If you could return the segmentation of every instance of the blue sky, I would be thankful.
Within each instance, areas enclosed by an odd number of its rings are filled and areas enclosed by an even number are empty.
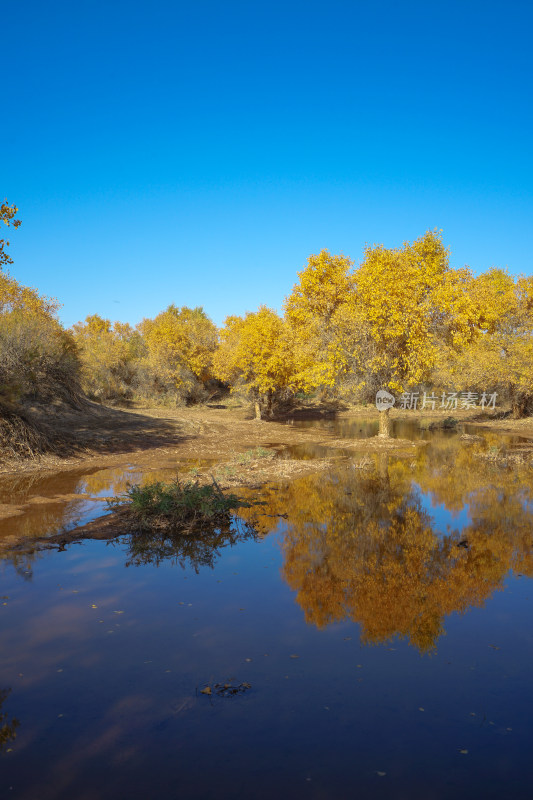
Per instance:
[[[61,319],[68,326],[91,313],[135,323],[169,305],[202,305],[218,325],[226,316],[256,309],[261,302],[279,310],[309,255],[325,247],[360,261],[365,242],[396,246],[437,226],[452,251],[451,266],[469,265],[477,272],[496,264],[516,273],[532,274],[531,247],[533,223],[532,160],[533,125],[531,33],[533,3],[520,1],[374,2],[284,2],[89,0],[63,2],[19,1],[2,7],[3,121],[1,128],[0,195],[19,206],[23,225],[11,236],[12,274],[20,281],[62,301]]]

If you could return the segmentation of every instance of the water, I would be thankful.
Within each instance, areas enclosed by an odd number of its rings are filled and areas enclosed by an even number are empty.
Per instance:
[[[490,433],[479,442],[462,441],[456,433],[423,431],[427,444],[410,457],[371,455],[362,467],[358,452],[334,462],[329,470],[247,495],[263,501],[258,518],[249,508],[227,530],[197,538],[122,537],[112,542],[87,541],[57,550],[7,558],[0,578],[2,649],[0,676],[0,797],[27,798],[208,798],[450,798],[531,797],[532,686],[530,672],[533,654],[533,470],[528,459],[510,465],[491,457],[493,450],[513,446],[514,440]],[[132,464],[126,475],[103,471],[59,477],[51,485],[37,484],[38,497],[56,497],[55,516],[42,518],[41,525],[69,525],[79,502],[102,510],[101,498],[143,469]],[[339,422],[334,435],[347,435],[345,422]],[[22,508],[32,492],[20,487]],[[11,522],[22,525],[25,511]]]

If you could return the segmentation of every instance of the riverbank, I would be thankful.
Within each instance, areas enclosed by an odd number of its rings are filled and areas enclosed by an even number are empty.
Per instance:
[[[51,412],[48,424],[65,439],[76,442],[75,455],[63,458],[53,455],[31,460],[13,459],[2,464],[0,480],[0,550],[4,552],[18,548],[41,546],[56,547],[81,538],[113,538],[126,532],[124,519],[114,514],[96,513],[97,519],[69,518],[67,525],[51,524],[56,508],[86,504],[97,499],[100,503],[124,490],[127,480],[137,480],[140,474],[147,480],[167,480],[177,472],[184,480],[210,481],[212,475],[223,489],[258,489],[266,484],[285,483],[306,474],[327,469],[340,459],[349,459],[355,468],[363,470],[373,466],[375,453],[412,457],[427,442],[393,438],[340,438],[328,421],[335,419],[377,421],[379,412],[373,407],[354,407],[334,412],[331,407],[310,406],[298,409],[284,420],[256,422],[249,408],[232,408],[201,406],[175,409],[157,408],[117,409],[91,405],[84,414]],[[500,415],[482,415],[473,410],[454,413],[460,430],[466,425],[501,433],[511,433],[533,442],[533,419],[513,420]],[[391,420],[417,421],[422,430],[439,427],[450,413],[442,411],[405,411],[392,409]],[[104,473],[115,476],[95,489],[89,477]],[[79,491],[84,482],[89,484],[86,491]]]
[[[224,461],[252,448],[275,445],[283,446],[322,441],[329,446],[352,445],[351,441],[334,443],[328,432],[317,437],[317,432],[293,425],[306,420],[361,417],[379,419],[375,406],[353,406],[335,410],[334,406],[314,405],[298,407],[283,419],[256,421],[250,408],[201,405],[185,408],[138,407],[129,409],[115,408],[89,403],[82,409],[76,410],[53,406],[38,410],[38,417],[48,430],[64,442],[68,455],[45,454],[34,458],[5,458],[0,461],[0,474],[71,470],[83,467],[120,465],[125,459],[142,454],[153,457],[173,455],[180,460],[205,459]],[[392,408],[390,414],[392,420],[418,420],[424,425],[437,424],[451,415],[461,424],[474,425],[533,439],[533,417],[513,419],[501,412],[481,414],[478,410],[400,410]],[[398,446],[398,439],[388,443],[373,437],[364,447],[372,450]]]

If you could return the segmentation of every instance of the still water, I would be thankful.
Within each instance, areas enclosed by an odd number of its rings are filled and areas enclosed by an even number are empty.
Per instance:
[[[533,470],[528,456],[512,461],[499,459],[501,451],[519,452],[521,441],[492,434],[465,440],[456,432],[419,430],[405,425],[394,434],[428,442],[409,457],[351,453],[328,470],[246,495],[264,505],[243,511],[229,529],[194,538],[123,537],[112,542],[86,541],[58,550],[6,558],[0,576],[2,655],[0,662],[0,797],[25,799],[240,798],[530,798],[532,794],[533,692]],[[125,479],[142,478],[142,468],[133,464],[128,470],[45,478],[52,484],[14,487],[25,510],[3,526],[39,525],[55,530],[103,512],[102,498],[122,489]],[[335,436],[364,437],[375,433],[370,422],[333,422]],[[28,510],[24,504],[34,495],[54,501]],[[298,456],[313,458],[312,446]]]

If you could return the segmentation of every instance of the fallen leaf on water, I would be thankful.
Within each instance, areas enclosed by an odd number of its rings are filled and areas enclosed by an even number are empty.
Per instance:
[[[290,657],[292,659],[298,659],[299,657],[299,655],[295,654],[291,654]]]
[[[125,612],[121,610],[117,610],[113,612],[116,614],[122,614]]]
[[[93,604],[92,603],[91,608],[97,608],[97,605]]]
[[[246,658],[245,660],[246,662],[250,662],[253,660],[250,658]]]
[[[419,709],[418,710],[422,712],[426,711],[425,710],[425,708],[423,707],[419,707]]]
[[[460,752],[462,754],[468,754],[469,751],[466,749],[460,749],[459,753]]]
[[[210,695],[212,694],[212,691],[210,687],[209,686],[201,690],[202,695],[203,694]]]
[[[382,771],[377,771],[377,775],[381,777],[382,777],[386,775],[386,772]]]
[[[492,644],[490,644],[489,647],[493,649],[498,650],[500,649],[500,647]]]

